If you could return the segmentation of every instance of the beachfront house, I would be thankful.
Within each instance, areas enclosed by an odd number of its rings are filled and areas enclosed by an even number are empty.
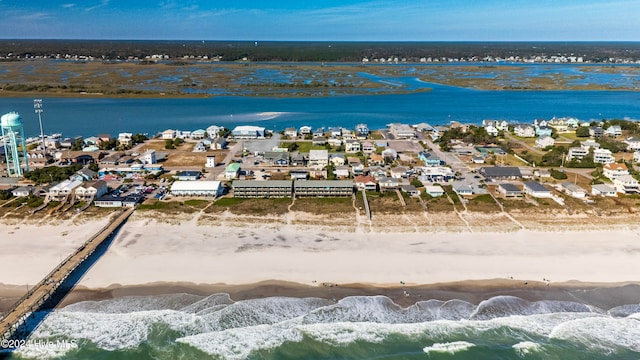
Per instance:
[[[625,175],[629,175],[629,171],[627,167],[624,163],[610,163],[603,166],[603,175],[609,179],[612,180],[616,178],[617,177]]]
[[[296,128],[292,127],[289,127],[284,130],[284,135],[292,139],[293,139],[297,138],[298,134],[298,132]]]
[[[221,131],[225,129],[224,128],[219,126],[214,125],[210,125],[212,126],[207,127],[206,132],[209,138],[211,139],[215,139],[219,137]]]
[[[310,126],[301,126],[299,130],[299,133],[303,136],[309,135],[312,134],[312,127]]]
[[[216,197],[222,194],[223,188],[220,181],[200,181],[189,180],[185,181],[177,181],[172,184],[170,189],[170,193],[175,196],[195,196]]]
[[[576,184],[569,182],[563,182],[561,185],[562,189],[569,195],[575,198],[585,198],[587,194],[586,190]]]
[[[635,151],[640,150],[640,138],[636,137],[630,137],[623,141],[627,144],[627,150],[631,151]]]
[[[163,131],[161,135],[161,138],[167,140],[172,140],[176,138],[177,134],[176,130],[170,129],[166,129],[168,130]]]
[[[390,177],[384,176],[382,176],[378,178],[378,184],[381,192],[392,191],[397,190],[400,186],[400,182],[398,179]]]
[[[629,194],[640,194],[640,185],[638,181],[631,175],[623,175],[617,177],[613,179],[613,184],[615,188],[618,193]]]
[[[533,126],[529,124],[517,124],[514,126],[514,130],[513,130],[515,135],[521,137],[535,137],[535,130]]]
[[[552,192],[543,185],[538,182],[534,181],[527,181],[523,183],[524,187],[523,189],[525,194],[538,198],[552,198]]]
[[[76,197],[81,201],[88,201],[99,198],[108,193],[107,183],[101,179],[97,181],[89,182],[82,185],[78,187],[75,191]]]
[[[119,133],[118,136],[118,141],[122,147],[123,146],[129,147],[133,145],[133,138],[132,140],[133,134],[131,133]]]
[[[604,134],[610,136],[615,137],[620,136],[622,135],[622,131],[621,126],[615,125],[610,126],[604,130]]]
[[[440,186],[438,185],[429,185],[425,186],[425,193],[432,197],[436,197],[443,196],[445,193],[444,189]]]
[[[419,196],[420,194],[420,190],[419,190],[413,185],[407,184],[409,185],[402,185],[400,189],[401,191],[406,193],[410,196],[412,197]]]
[[[336,138],[341,137],[342,135],[342,128],[340,127],[331,127],[328,129],[331,137]]]
[[[82,180],[66,180],[62,182],[53,186],[49,190],[49,196],[52,200],[57,201],[62,201],[66,199],[66,197],[71,195],[75,190],[77,188],[82,185]]]
[[[356,187],[360,190],[371,191],[376,191],[377,189],[377,183],[374,177],[372,176],[366,175],[361,175],[359,176],[355,176],[354,180],[355,182]]]
[[[460,182],[455,182],[452,186],[453,191],[457,193],[458,195],[463,196],[469,196],[474,194],[474,190],[472,186],[466,183]]]
[[[22,186],[12,190],[11,192],[14,197],[27,197],[33,193],[33,189],[35,189],[31,186]]]
[[[366,139],[368,136],[370,132],[369,128],[368,128],[367,124],[358,124],[357,126],[356,124],[355,130],[357,138],[362,139]]]
[[[236,126],[231,133],[232,137],[236,139],[263,139],[265,136],[265,128],[256,126]]]
[[[517,185],[510,183],[500,183],[497,188],[497,191],[502,194],[506,197],[521,197],[522,195],[522,191]]]
[[[617,197],[617,195],[616,188],[610,184],[595,184],[591,186],[591,194],[596,196],[611,197]]]
[[[392,135],[397,139],[409,139],[414,138],[416,133],[414,128],[413,128],[407,124],[393,123],[388,125],[389,130]]]

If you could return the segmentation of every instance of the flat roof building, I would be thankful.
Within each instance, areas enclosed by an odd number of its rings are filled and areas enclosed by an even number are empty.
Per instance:
[[[172,184],[170,190],[171,194],[175,196],[208,196],[215,197],[222,194],[222,189],[220,181],[198,181],[187,180],[183,181],[177,181]]]
[[[296,197],[338,197],[351,196],[354,192],[354,181],[350,180],[310,180],[306,181],[298,181],[294,182],[294,192]]]
[[[291,180],[268,180],[264,181],[254,180],[235,180],[232,185],[233,189],[233,196],[239,198],[291,198],[293,189]]]

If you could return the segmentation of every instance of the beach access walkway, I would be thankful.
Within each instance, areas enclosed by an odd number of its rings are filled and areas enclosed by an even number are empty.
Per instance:
[[[0,339],[9,339],[13,334],[28,318],[33,313],[39,310],[42,305],[50,299],[50,298],[69,276],[88,258],[95,252],[99,245],[112,236],[117,230],[129,217],[136,208],[130,208],[123,211],[97,233],[90,238],[73,253],[65,259],[35,286],[33,287],[20,299],[14,305],[5,315],[0,321]]]

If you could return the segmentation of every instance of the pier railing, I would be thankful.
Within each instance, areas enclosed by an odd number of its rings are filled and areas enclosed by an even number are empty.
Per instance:
[[[121,212],[115,218],[87,240],[71,254],[67,257],[50,272],[38,283],[30,289],[11,307],[0,321],[0,338],[10,338],[14,330],[24,322],[29,314],[39,309],[71,274],[75,269],[83,263],[86,259],[92,255],[100,244],[107,239],[125,222],[135,209],[131,208]]]

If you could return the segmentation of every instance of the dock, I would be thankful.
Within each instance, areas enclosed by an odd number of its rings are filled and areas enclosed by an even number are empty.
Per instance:
[[[5,315],[0,321],[0,339],[8,339],[12,337],[14,333],[28,318],[33,313],[39,310],[42,305],[47,302],[56,291],[71,274],[77,268],[88,258],[89,258],[104,241],[110,238],[118,229],[130,216],[134,212],[135,208],[130,208],[123,211],[97,233],[91,237],[74,252],[65,259],[36,285],[33,287],[9,309]]]

